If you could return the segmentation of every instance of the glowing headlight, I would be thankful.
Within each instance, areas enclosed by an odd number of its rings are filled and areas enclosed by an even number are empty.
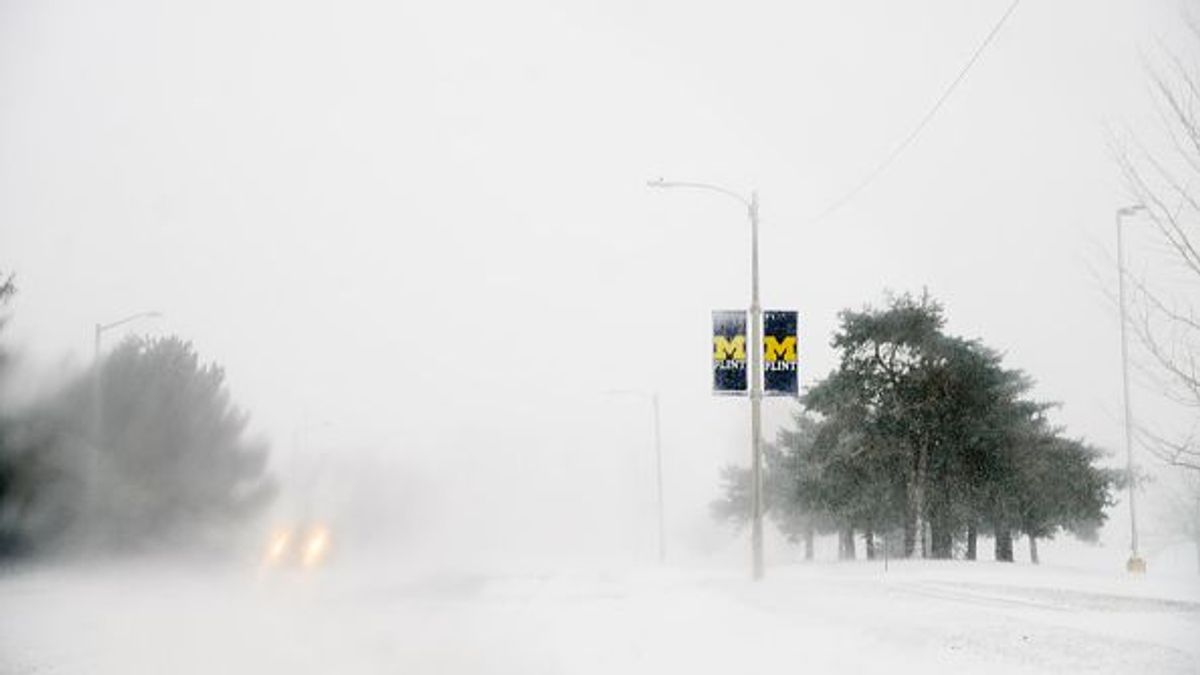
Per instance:
[[[306,567],[314,566],[322,562],[327,553],[330,543],[330,535],[328,529],[322,526],[319,526],[312,529],[309,533],[304,546],[302,561]]]
[[[276,564],[280,562],[287,556],[292,536],[291,532],[287,530],[278,530],[271,537],[266,553],[265,562],[269,564]]]

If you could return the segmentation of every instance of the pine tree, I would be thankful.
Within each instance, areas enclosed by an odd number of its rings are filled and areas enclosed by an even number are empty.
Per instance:
[[[952,558],[957,544],[965,539],[968,557],[975,559],[977,534],[986,529],[996,536],[998,560],[1012,560],[1012,534],[1027,533],[1036,552],[1036,541],[1064,529],[1086,536],[1101,522],[1115,475],[1093,466],[1100,453],[1078,440],[1066,439],[1045,420],[1049,405],[1026,399],[1033,381],[1020,371],[1003,368],[1001,356],[978,341],[944,335],[942,308],[926,295],[916,298],[907,295],[892,299],[885,309],[842,313],[842,325],[832,344],[841,351],[839,366],[801,399],[807,410],[795,416],[795,429],[783,431],[766,455],[768,504],[780,526],[811,534],[816,527],[839,532],[841,557],[853,558],[856,530],[866,538],[868,558],[875,552],[875,536],[902,529],[905,554]],[[718,514],[742,522],[748,512],[749,479],[745,470],[725,469],[725,498],[714,507]]]

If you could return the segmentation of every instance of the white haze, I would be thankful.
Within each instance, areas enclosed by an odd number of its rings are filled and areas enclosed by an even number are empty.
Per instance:
[[[225,368],[231,393],[273,449],[272,466],[287,488],[265,523],[310,499],[296,485],[315,472],[329,486],[319,508],[339,515],[368,567],[551,570],[583,564],[641,565],[657,556],[650,402],[612,390],[660,392],[668,551],[671,560],[741,574],[748,557],[744,540],[711,522],[720,466],[749,460],[746,402],[709,396],[709,311],[748,304],[748,230],[740,207],[713,194],[647,190],[649,178],[707,181],[758,193],[762,201],[762,293],[765,306],[800,311],[802,383],[816,382],[835,365],[830,339],[840,309],[882,302],[884,290],[929,291],[946,305],[950,332],[980,338],[1037,380],[1036,397],[1065,404],[1054,415],[1071,432],[1114,452],[1122,448],[1119,345],[1112,291],[1113,211],[1128,200],[1109,147],[1113,135],[1158,133],[1144,63],[1181,38],[1183,2],[1151,0],[1024,2],[933,122],[901,158],[844,208],[818,219],[908,134],[1006,7],[1009,0],[816,3],[759,2],[380,2],[0,0],[0,270],[16,272],[19,289],[4,337],[19,358],[23,398],[91,362],[92,325],[149,309],[165,315],[105,334],[106,348],[130,334],[179,334]],[[1112,510],[1099,547],[1048,544],[1044,561],[1112,569],[1124,559],[1128,515],[1123,504]],[[1134,391],[1137,414],[1172,420],[1174,412],[1141,381]],[[1157,264],[1150,237],[1134,233],[1128,254],[1141,269]],[[791,403],[769,401],[766,436],[789,419]],[[772,538],[769,564],[790,562],[797,551]],[[1165,534],[1154,553],[1176,560]]]

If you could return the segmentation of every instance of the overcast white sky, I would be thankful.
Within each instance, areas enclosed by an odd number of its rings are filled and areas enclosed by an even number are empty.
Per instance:
[[[661,390],[671,518],[677,529],[704,519],[720,464],[748,455],[745,403],[709,397],[709,311],[748,304],[748,230],[738,205],[712,194],[647,190],[647,177],[707,181],[761,194],[763,303],[801,312],[802,378],[808,383],[830,371],[837,310],[881,301],[883,289],[929,291],[946,304],[951,331],[985,340],[1038,380],[1038,396],[1063,402],[1069,431],[1120,449],[1119,351],[1115,313],[1106,296],[1115,209],[1125,195],[1108,147],[1110,129],[1155,130],[1143,62],[1175,39],[1186,3],[1174,0],[1024,0],[966,80],[908,152],[843,210],[813,221],[907,135],[1009,4],[1008,0],[801,2],[308,2],[257,0],[202,2],[0,0],[0,269],[16,271],[20,288],[7,338],[41,375],[90,359],[91,325],[152,308],[167,316],[130,330],[181,334],[225,368],[234,396],[282,452],[293,444],[400,457],[425,471],[469,475],[461,496],[495,506],[506,499],[497,484],[519,485],[530,509],[569,490],[534,486],[520,479],[593,475],[591,500],[648,499],[648,407],[602,393],[617,387]],[[767,411],[774,425],[788,409],[774,402]]]

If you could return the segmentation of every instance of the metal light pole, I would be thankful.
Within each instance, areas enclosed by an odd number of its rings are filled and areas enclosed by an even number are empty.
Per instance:
[[[656,390],[652,395],[654,441],[656,462],[656,478],[657,506],[659,541],[659,563],[663,564],[666,560],[666,543],[663,488],[663,471],[661,439],[659,395]]]
[[[1145,572],[1146,566],[1144,560],[1139,556],[1136,510],[1136,489],[1132,455],[1133,436],[1133,428],[1129,384],[1125,276],[1123,249],[1123,233],[1122,222],[1124,218],[1145,210],[1141,204],[1117,209],[1115,217],[1116,224],[1117,244],[1121,350],[1122,364],[1125,442],[1127,458],[1126,474],[1129,486],[1130,528],[1131,535],[1130,546],[1131,554],[1127,564],[1127,571],[1139,573]]]
[[[99,356],[101,345],[101,337],[103,332],[142,318],[160,318],[164,315],[158,311],[147,311],[134,314],[113,322],[106,324],[97,323],[94,327],[94,363],[98,363]]]
[[[93,366],[95,370],[92,380],[92,400],[94,446],[98,448],[101,442],[102,428],[102,407],[100,357],[102,334],[106,331],[142,318],[158,318],[162,316],[162,312],[154,311],[147,311],[134,314],[107,324],[96,323],[94,327],[93,356]]]
[[[750,383],[752,475],[752,575],[754,580],[761,580],[764,575],[762,516],[763,512],[761,435],[762,365],[762,310],[759,297],[758,206],[757,193],[752,191],[749,199],[723,187],[704,183],[686,182],[669,182],[659,178],[648,182],[648,187],[661,188],[686,188],[706,190],[720,193],[735,199],[746,208],[751,229],[751,293],[750,316]]]
[[[663,470],[660,424],[660,416],[659,395],[657,391],[647,392],[639,390],[609,390],[608,394],[616,394],[648,396],[652,405],[653,438],[656,467],[656,485],[658,532],[658,555],[660,565],[666,561],[666,543],[664,507]]]
[[[89,479],[86,485],[86,503],[89,509],[94,511],[97,507],[95,487],[100,467],[100,453],[103,442],[102,377],[100,358],[102,335],[106,331],[142,318],[157,318],[163,315],[157,311],[148,311],[131,315],[117,321],[105,324],[94,323],[93,346],[92,403],[92,427],[93,439],[91,445],[91,470]]]

